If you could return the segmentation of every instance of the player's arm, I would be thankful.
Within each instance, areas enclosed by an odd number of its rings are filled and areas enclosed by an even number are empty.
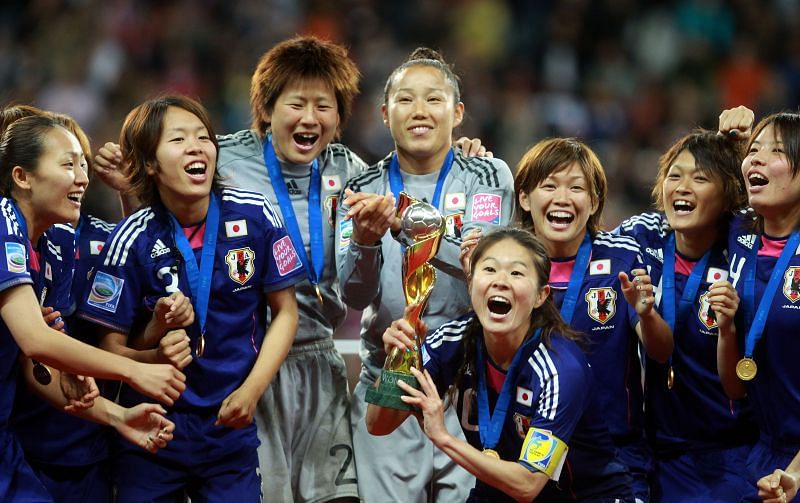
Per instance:
[[[104,379],[125,381],[141,392],[168,404],[178,397],[185,387],[185,376],[178,370],[166,365],[147,365],[113,354],[83,343],[47,326],[42,316],[41,311],[32,288],[27,285],[19,285],[9,288],[0,293],[0,315],[20,348],[26,356],[73,374],[85,375]]]
[[[629,279],[627,273],[621,271],[618,275],[622,292],[630,306],[634,308],[640,321],[635,325],[635,330],[647,355],[654,360],[660,363],[666,363],[674,351],[674,341],[672,330],[655,308],[655,298],[651,278],[643,267],[632,270],[633,280]]]
[[[718,281],[709,288],[708,297],[710,308],[715,312],[718,326],[717,351],[717,367],[723,389],[730,399],[743,399],[746,395],[746,387],[736,374],[736,366],[741,356],[740,349],[737,339],[735,316],[738,309],[739,299],[737,292],[729,281]]]
[[[252,423],[257,403],[272,381],[289,352],[296,334],[298,323],[298,310],[294,286],[290,286],[273,292],[268,292],[266,296],[271,312],[272,318],[254,366],[241,386],[223,401],[218,414],[217,424],[237,428],[242,428]]]
[[[158,344],[169,330],[184,328],[191,326],[195,318],[191,299],[185,296],[181,291],[173,293],[166,297],[159,298],[155,305],[152,316],[143,331],[138,334],[132,334],[128,341],[130,347],[136,349],[149,349]]]
[[[790,501],[796,496],[800,482],[800,450],[798,452],[788,466],[784,469],[777,469],[771,474],[763,477],[757,482],[758,496],[764,501],[770,503],[784,503]]]

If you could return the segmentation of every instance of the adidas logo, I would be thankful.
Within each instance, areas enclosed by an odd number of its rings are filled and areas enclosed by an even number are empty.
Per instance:
[[[752,249],[755,243],[756,235],[752,234],[747,235],[742,235],[737,237],[737,241],[741,244],[749,249]]]
[[[171,249],[164,244],[159,238],[157,240],[153,247],[151,251],[150,258],[156,258],[171,252]]]
[[[646,252],[661,262],[663,262],[663,258],[662,249],[656,249],[648,247],[646,247]]]
[[[287,189],[289,194],[292,195],[301,195],[302,193],[298,185],[294,180],[290,180],[286,185],[287,185]]]

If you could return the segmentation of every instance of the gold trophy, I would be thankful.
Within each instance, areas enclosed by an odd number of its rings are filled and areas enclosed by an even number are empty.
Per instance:
[[[445,228],[444,218],[434,206],[414,199],[402,191],[399,196],[397,212],[400,218],[402,232],[408,240],[403,256],[402,269],[402,284],[407,306],[412,306],[405,318],[415,330],[424,310],[436,279],[435,268],[427,262],[437,254]],[[406,394],[397,386],[397,381],[401,380],[418,389],[420,387],[416,379],[411,373],[411,367],[422,370],[420,351],[425,334],[414,333],[414,344],[417,349],[408,351],[394,348],[387,357],[376,388],[367,389],[366,402],[380,406],[403,410],[411,410],[415,408],[403,402],[400,397]]]

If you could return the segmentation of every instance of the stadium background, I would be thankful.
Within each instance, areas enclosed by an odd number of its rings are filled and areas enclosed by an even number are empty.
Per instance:
[[[209,109],[220,134],[249,127],[249,78],[261,54],[276,42],[299,33],[311,33],[345,44],[364,75],[352,119],[344,128],[342,140],[371,164],[392,149],[391,139],[379,117],[385,79],[416,45],[439,48],[461,77],[467,119],[456,133],[479,138],[513,167],[527,147],[544,136],[578,136],[595,148],[608,174],[610,192],[605,221],[610,228],[627,216],[646,209],[659,154],[677,137],[696,125],[714,129],[720,109],[745,103],[760,116],[782,109],[796,109],[800,101],[800,3],[796,0],[691,0],[675,1],[597,0],[301,0],[3,0],[0,6],[0,103],[28,103],[74,116],[88,132],[95,148],[117,137],[125,113],[144,99],[162,92],[180,92],[199,98]],[[115,196],[98,183],[91,187],[86,209],[113,222],[119,218]],[[351,319],[346,336],[357,338],[357,326]]]

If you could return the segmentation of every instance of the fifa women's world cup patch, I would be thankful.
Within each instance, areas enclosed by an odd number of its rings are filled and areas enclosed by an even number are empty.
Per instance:
[[[536,428],[530,428],[523,444],[519,460],[523,464],[545,474],[551,479],[556,481],[558,480],[565,461],[568,450],[568,446],[561,440],[555,436],[550,431]]]
[[[21,243],[11,242],[5,242],[5,249],[7,268],[8,271],[14,273],[24,273],[26,270],[26,252],[25,248]]]
[[[228,273],[230,278],[237,283],[242,285],[248,281],[253,275],[255,268],[254,264],[255,258],[255,253],[250,247],[229,250],[226,255],[225,261],[228,266]]]
[[[339,251],[343,251],[348,248],[350,243],[350,239],[352,235],[353,229],[353,224],[352,220],[343,220],[339,222],[339,236],[340,234],[338,246]]]
[[[124,285],[124,279],[108,274],[104,272],[98,271],[95,275],[87,302],[89,305],[114,313],[116,312]]]
[[[289,236],[285,236],[273,243],[273,257],[277,266],[278,270],[280,276],[284,276],[302,267],[302,263],[296,250]]]
[[[614,289],[609,287],[604,287],[600,288],[592,288],[586,293],[585,298],[587,304],[588,314],[594,320],[604,324],[613,317],[616,312],[616,303],[617,295]]]

